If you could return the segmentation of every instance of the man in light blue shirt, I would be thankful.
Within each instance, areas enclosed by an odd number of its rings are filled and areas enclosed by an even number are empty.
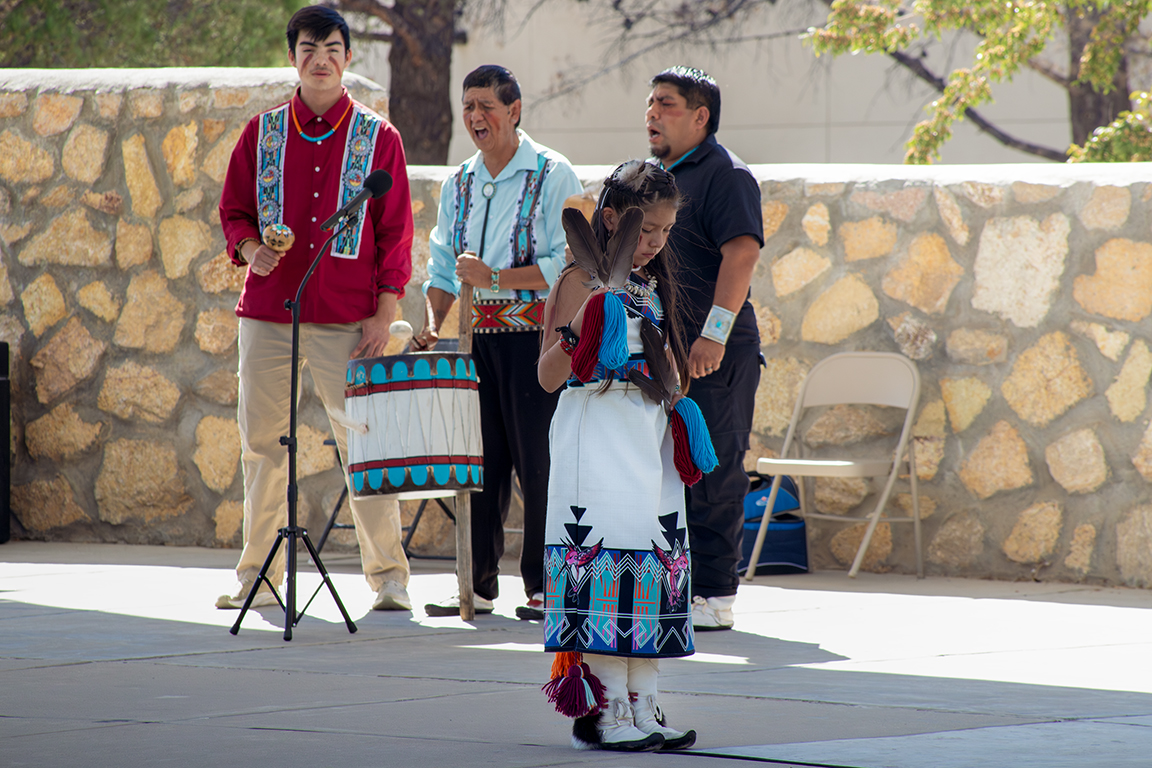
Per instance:
[[[543,546],[549,464],[548,429],[559,393],[548,393],[539,385],[536,370],[545,298],[565,263],[565,236],[560,217],[566,199],[584,191],[567,158],[533,141],[519,127],[521,109],[520,90],[513,73],[502,67],[487,64],[471,72],[464,80],[462,117],[478,152],[442,183],[437,225],[430,235],[429,279],[424,285],[427,306],[426,325],[412,340],[414,350],[433,349],[441,327],[462,286],[473,291],[473,356],[478,374],[484,461],[484,490],[472,499],[472,544],[475,613],[490,613],[497,593],[498,563],[504,551],[503,525],[511,502],[511,472],[515,468],[524,499],[524,532],[520,566],[528,603],[516,610],[522,619],[543,619]],[[458,615],[459,596],[424,607],[429,615]]]

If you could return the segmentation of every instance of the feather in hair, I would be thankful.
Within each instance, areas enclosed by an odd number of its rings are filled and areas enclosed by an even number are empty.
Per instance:
[[[583,213],[578,208],[570,207],[562,211],[562,222],[569,247],[572,251],[574,262],[592,277],[591,283],[584,283],[586,288],[594,288],[604,281],[607,271],[607,259],[597,242],[593,231]]]
[[[607,254],[606,258],[607,274],[600,274],[600,279],[610,288],[620,288],[624,286],[633,267],[633,256],[638,245],[644,218],[643,210],[634,207],[626,210],[620,217],[615,231],[608,242],[606,250]]]

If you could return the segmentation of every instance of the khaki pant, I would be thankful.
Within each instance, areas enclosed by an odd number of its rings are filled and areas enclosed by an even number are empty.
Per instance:
[[[288,435],[291,363],[291,325],[241,318],[239,328],[239,382],[238,419],[241,436],[245,496],[243,529],[244,547],[236,571],[240,580],[254,579],[265,561],[279,530],[287,524],[287,504],[288,456],[286,447],[280,444],[280,436]],[[403,548],[398,502],[376,498],[358,500],[349,498],[366,580],[375,592],[388,580],[408,584],[409,566]],[[300,361],[310,369],[316,393],[326,408],[344,409],[344,387],[349,356],[362,337],[359,323],[333,325],[309,324],[300,325]],[[280,584],[285,568],[285,546],[281,546],[267,576],[275,584]],[[331,425],[343,466],[347,466],[347,428]]]

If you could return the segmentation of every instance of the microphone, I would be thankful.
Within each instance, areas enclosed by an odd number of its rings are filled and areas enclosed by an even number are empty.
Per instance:
[[[392,176],[385,170],[380,169],[373,172],[365,179],[362,190],[351,200],[321,225],[321,230],[330,230],[342,220],[348,216],[368,197],[379,198],[391,189],[393,182]]]

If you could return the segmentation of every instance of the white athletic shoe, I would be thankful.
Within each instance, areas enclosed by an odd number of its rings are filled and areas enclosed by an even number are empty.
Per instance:
[[[700,596],[693,596],[692,601],[692,620],[694,629],[700,631],[728,630],[734,626],[733,606],[735,601],[735,595],[730,596],[705,598]]]
[[[391,580],[385,582],[377,593],[372,608],[379,611],[389,610],[412,611],[412,603],[405,586],[397,581]]]

